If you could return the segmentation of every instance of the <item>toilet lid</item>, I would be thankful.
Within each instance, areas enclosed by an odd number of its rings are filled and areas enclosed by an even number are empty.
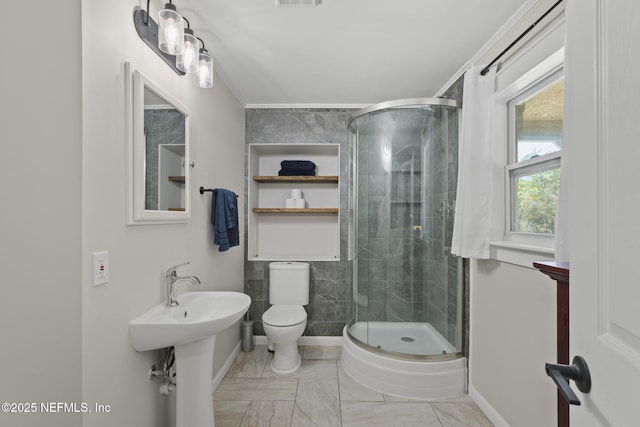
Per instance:
[[[299,324],[303,322],[307,319],[307,314],[302,305],[273,305],[262,315],[262,321],[268,325],[277,326],[291,326]]]

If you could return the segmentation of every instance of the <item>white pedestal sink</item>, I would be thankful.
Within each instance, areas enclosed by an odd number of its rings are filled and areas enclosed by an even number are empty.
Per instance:
[[[173,346],[175,350],[176,364],[176,427],[214,427],[212,375],[213,354],[216,334],[236,323],[248,309],[250,304],[250,297],[240,292],[187,292],[177,298],[179,305],[175,307],[167,307],[163,304],[156,306],[129,323],[130,336],[134,349],[138,351],[155,350]]]

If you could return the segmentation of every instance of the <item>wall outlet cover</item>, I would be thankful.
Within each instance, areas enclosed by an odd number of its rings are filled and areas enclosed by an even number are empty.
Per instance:
[[[108,283],[109,277],[109,272],[108,251],[103,251],[99,252],[93,252],[93,286],[96,286]]]

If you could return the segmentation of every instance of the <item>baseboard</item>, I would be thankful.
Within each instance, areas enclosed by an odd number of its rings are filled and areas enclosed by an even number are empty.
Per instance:
[[[240,340],[231,353],[228,357],[223,365],[216,375],[214,376],[213,381],[213,390],[215,391],[222,381],[224,377],[231,367],[233,363],[240,351],[241,345]]]
[[[342,336],[302,336],[298,341],[298,345],[307,346],[342,346]],[[268,345],[267,337],[262,335],[254,336],[254,345]]]
[[[468,386],[468,395],[476,404],[493,424],[496,427],[510,427],[509,425],[502,417],[498,412],[470,383]]]

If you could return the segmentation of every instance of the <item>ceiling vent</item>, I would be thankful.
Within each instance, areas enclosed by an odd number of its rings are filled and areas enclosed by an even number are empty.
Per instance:
[[[276,5],[279,6],[317,6],[322,3],[322,0],[275,0]]]

